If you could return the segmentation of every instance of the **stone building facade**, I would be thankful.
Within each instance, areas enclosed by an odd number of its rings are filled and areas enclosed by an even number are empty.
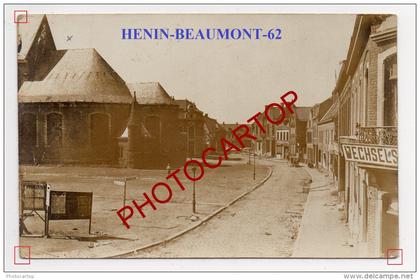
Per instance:
[[[20,88],[18,96],[19,102],[19,157],[20,163],[31,164],[48,164],[52,163],[114,165],[118,162],[117,138],[123,131],[128,119],[131,100],[131,95],[123,80],[117,74],[106,62],[95,49],[80,49],[76,50],[67,50],[61,59],[42,81],[25,81]]]
[[[276,127],[276,157],[280,159],[288,159],[289,155],[289,139],[290,129],[288,125],[287,121],[282,124]]]
[[[136,168],[173,168],[184,163],[187,157],[198,157],[205,148],[215,143],[225,135],[224,130],[216,120],[210,118],[197,108],[193,102],[186,100],[175,101],[159,83],[139,83],[127,85],[95,49],[57,50],[47,17],[43,15],[29,15],[29,24],[18,24],[17,51],[18,70],[19,128],[19,164],[61,164],[118,166]]]
[[[308,166],[313,167],[317,166],[318,160],[318,122],[319,104],[314,104],[316,105],[312,106],[309,112],[308,120],[307,125],[307,161]]]
[[[178,119],[181,121],[181,125],[180,129],[184,136],[184,140],[182,145],[186,148],[186,157],[191,158],[200,157],[202,152],[207,146],[206,142],[205,125],[205,114],[200,110],[197,107],[194,103],[186,99],[182,100],[175,100],[176,105],[178,105],[179,109]]]
[[[185,134],[182,132],[183,122],[178,118],[181,111],[174,99],[170,97],[163,87],[158,82],[152,82],[148,83],[141,83],[127,84],[133,96],[128,124],[127,164],[128,168],[165,169],[168,165],[173,168],[182,165],[185,161],[186,157]]]
[[[227,137],[227,133],[222,124],[219,124],[217,120],[208,116],[208,114],[205,114],[204,123],[205,129],[204,127],[206,148],[211,147],[215,149],[217,154],[219,154],[223,152],[220,142],[220,139]]]
[[[351,233],[354,242],[358,243],[365,256],[386,256],[387,249],[399,248],[398,213],[398,161],[397,138],[397,31],[396,16],[359,15],[356,19],[353,33],[348,52],[347,58],[342,66],[335,90],[339,97],[338,120],[338,129],[340,149],[339,168],[339,190],[344,192],[346,217]]]
[[[306,162],[306,156],[307,158],[306,152],[307,126],[307,122],[309,117],[310,107],[298,107],[294,106],[293,111],[294,109],[294,114],[290,114],[289,123],[290,131],[289,140],[289,144],[290,158],[293,158],[299,161]]]

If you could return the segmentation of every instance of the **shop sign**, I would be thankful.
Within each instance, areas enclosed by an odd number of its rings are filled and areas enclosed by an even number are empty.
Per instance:
[[[397,167],[398,161],[398,152],[396,147],[377,146],[371,145],[344,144],[343,144],[342,143],[342,148],[344,156],[347,161],[352,161],[365,163],[386,166],[393,167]]]

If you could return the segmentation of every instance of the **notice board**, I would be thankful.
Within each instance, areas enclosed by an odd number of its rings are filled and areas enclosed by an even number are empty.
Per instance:
[[[49,220],[60,220],[83,219],[91,219],[92,209],[92,202],[93,192],[79,192],[57,191],[50,191],[50,203]]]

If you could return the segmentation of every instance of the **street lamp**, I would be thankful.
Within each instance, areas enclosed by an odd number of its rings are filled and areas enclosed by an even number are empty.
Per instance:
[[[256,157],[255,150],[253,154],[254,160],[253,174],[253,178],[255,181],[256,177]]]
[[[195,126],[193,122],[192,123],[193,117],[192,119],[191,112],[192,114],[194,107],[190,104],[189,103],[186,107],[186,149],[186,158],[187,160],[189,156],[192,160],[193,154],[193,152],[190,153],[189,149],[190,147],[189,143],[190,141],[189,136],[190,138],[189,132],[190,134],[190,129],[194,128],[194,136],[192,137],[195,137]],[[190,126],[191,123],[191,128]]]
[[[193,183],[192,200],[192,209],[194,215],[196,212],[196,198],[195,185],[195,181],[194,179]],[[195,165],[194,167],[192,167],[193,174],[194,178],[195,179],[196,169]]]

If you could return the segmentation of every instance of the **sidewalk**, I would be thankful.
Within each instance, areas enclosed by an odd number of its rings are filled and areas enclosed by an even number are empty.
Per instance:
[[[311,188],[308,196],[298,236],[295,245],[292,257],[302,257],[337,258],[354,257],[358,256],[358,252],[357,248],[350,244],[348,228],[344,221],[344,212],[338,208],[340,207],[337,195],[332,195],[333,187],[330,179],[314,168],[309,168],[305,166],[304,169],[309,173],[312,178]]]

